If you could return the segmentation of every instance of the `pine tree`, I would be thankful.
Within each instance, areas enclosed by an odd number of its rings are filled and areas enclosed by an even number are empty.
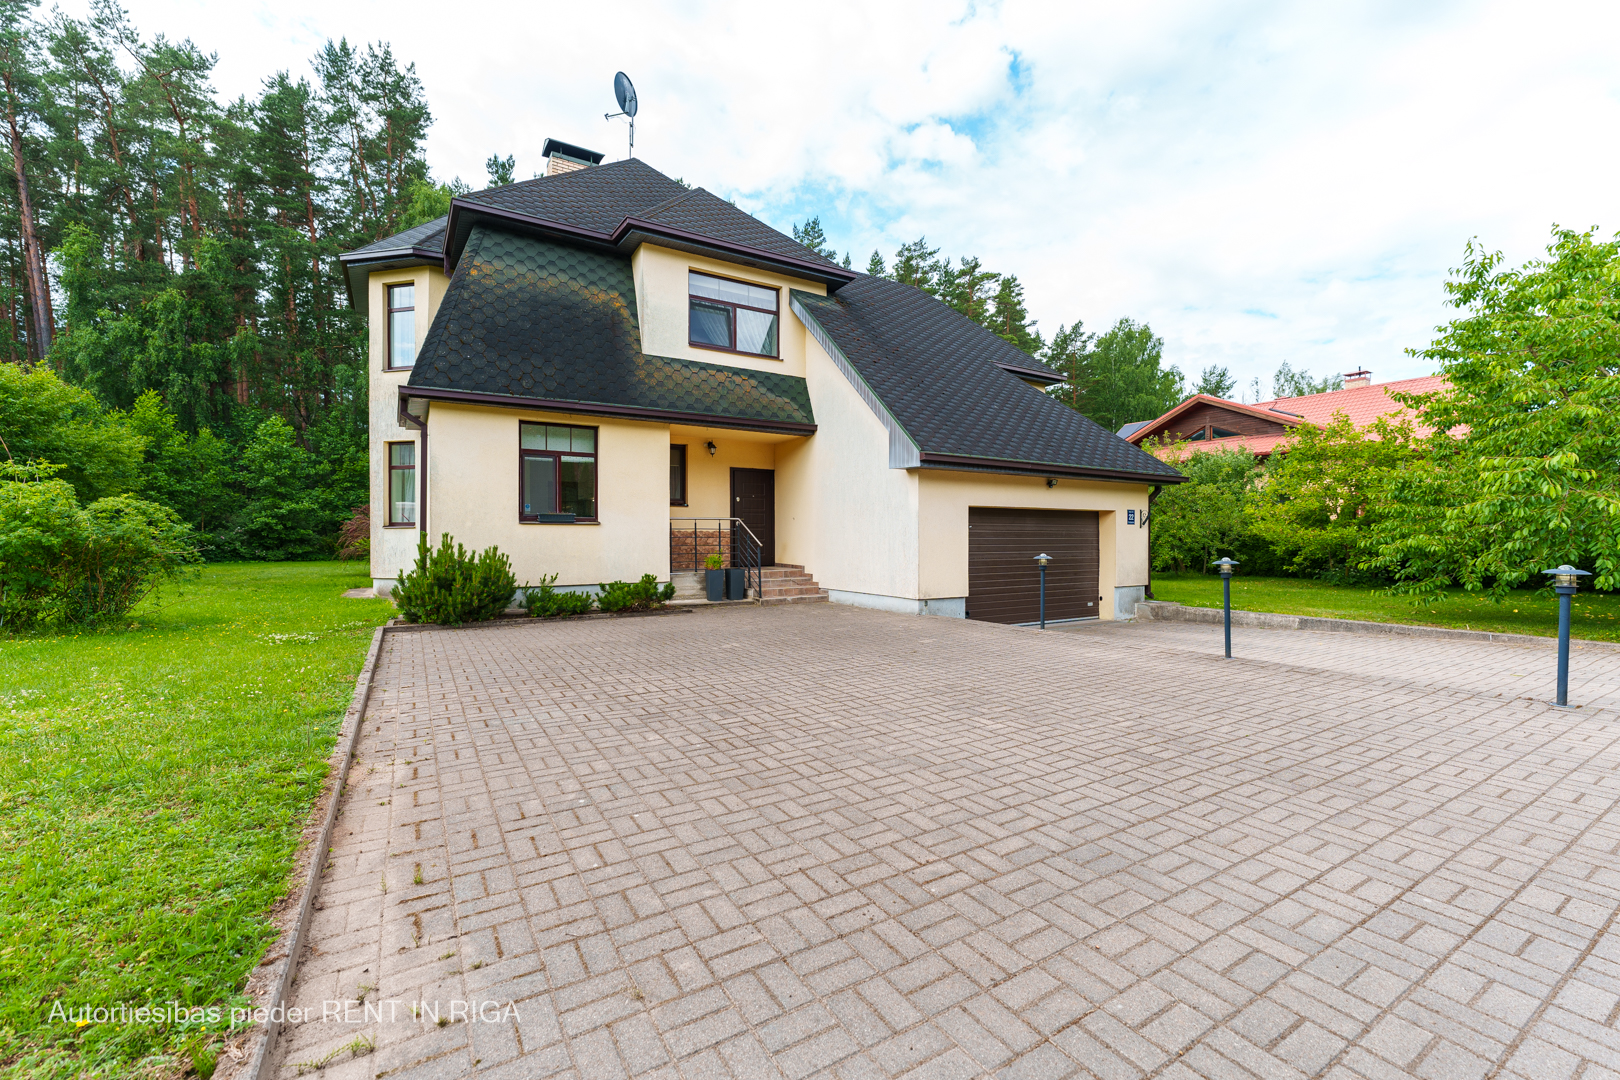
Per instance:
[[[802,227],[795,222],[792,226],[792,235],[794,240],[819,255],[830,260],[837,261],[837,251],[829,245],[818,215],[808,219]]]
[[[490,187],[496,187],[508,185],[514,183],[515,159],[513,155],[509,155],[503,158],[496,154],[492,154],[485,162]]]
[[[1031,320],[1025,303],[1023,287],[1015,275],[1008,275],[1001,278],[988,319],[989,328],[1000,337],[1033,356],[1041,350],[1043,343],[1040,334],[1032,329],[1037,321]]]
[[[985,271],[978,257],[960,257],[958,270],[942,272],[939,282],[940,298],[960,314],[982,325],[990,321],[992,292],[1002,275]],[[948,259],[943,265],[948,268]]]
[[[11,164],[13,204],[7,208],[16,225],[7,231],[20,239],[23,287],[7,288],[6,305],[13,327],[12,341],[26,336],[28,354],[34,361],[45,358],[55,334],[41,213],[48,209],[40,197],[49,189],[38,183],[42,170],[35,128],[43,127],[43,84],[38,71],[41,57],[29,22],[32,0],[3,0],[0,4],[0,103]]]
[[[893,280],[937,295],[937,283],[941,266],[938,260],[939,249],[927,247],[926,237],[921,237],[917,240],[903,245],[895,253],[890,276]]]
[[[883,258],[877,250],[874,250],[870,258],[865,272],[870,276],[886,276],[886,267]]]
[[[1062,383],[1048,388],[1046,392],[1069,407],[1080,411],[1082,402],[1092,392],[1094,377],[1090,364],[1091,350],[1095,335],[1085,332],[1082,320],[1076,320],[1071,326],[1060,325],[1052,340],[1040,354],[1040,360],[1064,377]]]
[[[1228,399],[1236,384],[1236,380],[1225,367],[1211,365],[1203,369],[1198,382],[1192,389],[1193,394],[1205,394],[1220,398]]]

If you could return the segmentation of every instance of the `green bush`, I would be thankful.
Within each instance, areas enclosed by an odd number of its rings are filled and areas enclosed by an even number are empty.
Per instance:
[[[598,599],[599,607],[606,612],[633,611],[645,611],[660,607],[675,595],[675,588],[672,582],[659,587],[654,574],[647,573],[636,583],[617,581],[600,584],[601,593]]]
[[[123,616],[163,581],[177,579],[189,564],[199,561],[192,530],[165,507],[126,495],[106,497],[81,508],[71,483],[54,478],[55,466],[21,466],[0,462],[0,629],[22,629],[39,625],[91,623]]]
[[[424,535],[419,538],[417,563],[409,573],[401,572],[393,595],[406,621],[453,625],[494,619],[512,602],[516,585],[509,558],[493,546],[474,556],[444,532],[438,550],[430,548]]]
[[[587,614],[593,609],[595,601],[591,595],[570,590],[558,590],[554,586],[557,575],[553,574],[544,578],[539,586],[524,588],[522,604],[531,616],[545,618]]]

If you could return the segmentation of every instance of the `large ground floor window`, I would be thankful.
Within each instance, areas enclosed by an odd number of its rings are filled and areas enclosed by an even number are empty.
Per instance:
[[[388,504],[387,525],[392,526],[414,526],[417,520],[416,448],[415,442],[392,442],[387,444],[388,456]]]
[[[524,422],[520,426],[520,520],[528,522],[548,521],[571,515],[574,520],[595,520],[597,516],[596,428]]]

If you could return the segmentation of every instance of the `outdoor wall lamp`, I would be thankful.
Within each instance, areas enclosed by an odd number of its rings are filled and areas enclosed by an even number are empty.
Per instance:
[[[1045,622],[1046,569],[1052,558],[1044,552],[1034,557],[1040,569],[1040,606],[1039,623],[1040,629],[1044,630]]]
[[[1552,576],[1555,591],[1559,596],[1559,639],[1556,706],[1567,707],[1569,645],[1571,625],[1571,597],[1578,591],[1579,576],[1590,576],[1589,572],[1578,569],[1568,564],[1564,564],[1555,569],[1543,571]]]
[[[1224,630],[1224,652],[1225,658],[1231,658],[1231,621],[1230,586],[1233,572],[1239,563],[1226,556],[1210,564],[1220,568],[1223,584]]]
[[[1053,477],[1049,477],[1045,479],[1047,488],[1054,488],[1057,482],[1057,478]]]
[[[717,453],[717,445],[712,441],[707,441],[705,446],[712,458]]]

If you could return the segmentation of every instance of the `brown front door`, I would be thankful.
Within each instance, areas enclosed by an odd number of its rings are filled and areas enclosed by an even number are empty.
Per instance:
[[[732,515],[742,520],[759,540],[762,548],[760,563],[765,566],[774,565],[774,470],[731,468],[730,473],[731,481]]]
[[[1043,553],[1052,557],[1046,573],[1046,619],[1053,620],[1099,617],[1099,517],[1096,511],[1070,511],[969,507],[969,591],[967,610],[968,618],[1005,623],[1031,623],[1038,620],[1040,604],[1040,571],[1034,557]]]

